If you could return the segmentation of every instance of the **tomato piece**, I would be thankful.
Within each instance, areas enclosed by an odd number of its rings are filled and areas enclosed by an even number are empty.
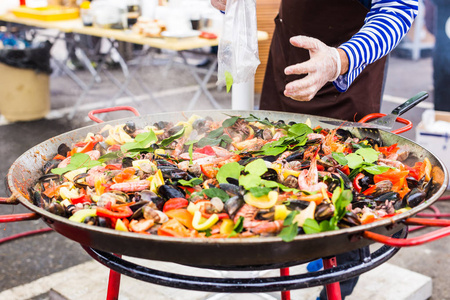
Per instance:
[[[340,168],[340,169],[344,174],[348,176],[350,174],[350,170],[348,166],[349,165],[346,165]]]
[[[66,157],[62,155],[58,154],[52,159],[57,160],[62,160],[66,159]]]
[[[166,215],[171,219],[175,219],[177,220],[186,227],[190,229],[192,229],[192,221],[193,217],[191,213],[186,209],[184,208],[180,208],[182,209],[174,209],[166,212]]]
[[[184,198],[172,198],[168,200],[167,200],[164,205],[163,208],[163,212],[165,213],[172,210],[177,209],[184,208],[188,206],[189,202]]]
[[[409,172],[408,170],[404,171],[402,171],[394,169],[390,169],[382,174],[378,174],[374,176],[374,182],[376,183],[384,180],[388,180],[392,182],[393,186],[392,191],[395,192],[399,193],[400,197],[402,198],[408,193],[410,189],[409,189],[407,184],[406,177],[408,176]]]
[[[75,204],[82,203],[80,204],[87,203],[92,203],[90,196],[86,195],[83,195],[77,198],[72,198],[71,197],[70,202],[75,205]]]
[[[201,148],[198,148],[193,152],[200,153],[208,155],[215,155],[215,152],[211,146],[207,145]]]
[[[98,207],[96,208],[96,212],[97,216],[102,217],[113,218],[117,219],[117,218],[121,219],[130,217],[133,213],[133,211],[127,206],[123,206],[125,207],[120,207],[116,208],[117,212],[115,212],[106,208],[102,207]]]
[[[217,175],[218,171],[217,165],[215,164],[204,164],[200,165],[202,173],[207,177],[209,178],[213,178]]]
[[[59,194],[58,193],[59,189],[63,186],[54,186],[50,188],[46,188],[43,193],[45,195],[50,198],[52,198]]]

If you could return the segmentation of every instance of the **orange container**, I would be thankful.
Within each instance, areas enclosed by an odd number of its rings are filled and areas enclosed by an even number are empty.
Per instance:
[[[24,6],[21,6],[16,8],[12,9],[12,13],[17,17],[28,18],[40,20],[45,21],[61,21],[66,20],[75,19],[79,17],[79,8],[73,8],[58,6],[51,6],[35,8],[32,8]]]

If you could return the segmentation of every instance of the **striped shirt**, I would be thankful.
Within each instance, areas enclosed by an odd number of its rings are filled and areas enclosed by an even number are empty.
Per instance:
[[[359,32],[354,35],[351,39],[338,47],[346,52],[349,59],[349,71],[345,74],[338,77],[333,83],[340,92],[346,91],[352,83],[367,65],[386,55],[395,48],[411,27],[412,23],[418,12],[418,0],[404,0],[400,1],[386,0],[372,0],[372,6],[364,21],[364,25]]]

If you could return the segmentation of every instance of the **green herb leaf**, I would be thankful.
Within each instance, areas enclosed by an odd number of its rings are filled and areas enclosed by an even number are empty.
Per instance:
[[[232,162],[230,163],[224,164],[218,171],[216,178],[217,179],[219,183],[228,183],[227,178],[231,177],[232,178],[239,179],[240,173],[245,168],[238,163],[236,162]]]
[[[304,223],[302,227],[305,233],[308,234],[312,234],[321,232],[321,228],[317,221],[313,219],[309,218],[307,218]]]
[[[227,128],[228,127],[233,126],[240,117],[236,116],[232,116],[234,117],[231,117],[223,121],[222,126],[223,127]]]
[[[210,189],[205,189],[202,191],[204,195],[205,195],[210,198],[218,197],[219,198],[224,202],[225,202],[229,199],[229,195],[224,191],[222,189],[216,188],[208,188]]]
[[[228,236],[231,237],[237,235],[237,234],[242,232],[243,228],[243,225],[244,217],[240,216],[235,224],[232,233]]]
[[[182,179],[178,180],[178,184],[179,183],[184,186],[188,186],[193,187],[202,183],[203,181],[202,179],[198,178],[192,178],[191,180],[187,181]]]
[[[361,148],[354,152],[363,157],[364,161],[367,163],[372,163],[377,161],[378,159],[379,153],[375,150],[372,148]]]
[[[185,130],[184,126],[183,128],[173,135],[168,138],[165,139],[160,142],[160,146],[162,147],[166,147],[172,143],[175,140],[179,138],[184,135]]]
[[[319,225],[321,232],[338,230],[339,228],[337,225],[336,217],[333,216],[330,220],[325,220],[321,221]]]
[[[101,165],[102,163],[98,161],[92,160],[91,159],[89,155],[82,153],[76,153],[71,156],[71,157],[69,165],[63,168],[56,168],[51,170],[52,173],[60,175],[70,171],[85,167],[89,169],[96,166]]]
[[[104,155],[100,157],[97,161],[101,162],[102,163],[119,158],[119,157],[123,156],[123,153],[120,151],[114,151],[116,152],[111,152]]]
[[[225,72],[225,77],[227,93],[229,93],[229,91],[230,91],[233,84],[233,78],[230,72],[226,71]]]
[[[346,158],[347,159],[349,168],[354,169],[359,168],[363,163],[364,162],[363,157],[355,153],[351,153],[347,155]]]
[[[332,156],[340,165],[344,166],[348,164],[348,162],[344,154],[345,153],[336,152],[332,152]]]
[[[257,187],[261,184],[261,180],[260,176],[255,175],[251,174],[247,174],[249,175],[241,175],[239,178],[239,185],[241,185],[246,189],[248,190],[253,187]]]
[[[151,130],[148,132],[144,132],[139,134],[135,137],[134,142],[125,143],[125,144],[121,146],[121,151],[124,152],[128,152],[132,150],[141,149],[145,149],[149,147],[153,143],[157,142],[157,138],[155,133]]]
[[[294,210],[294,211],[290,212],[286,218],[283,223],[283,228],[279,234],[278,236],[281,237],[284,242],[289,242],[293,240],[297,234],[298,232],[298,227],[297,222],[292,223],[295,217],[299,212]]]
[[[250,174],[258,176],[260,176],[267,172],[269,170],[268,169],[264,160],[260,159],[257,159],[246,165],[245,170],[247,172]]]
[[[303,123],[299,123],[292,125],[288,130],[288,134],[291,136],[305,136],[310,133],[313,133],[313,130],[307,125]]]
[[[369,173],[374,175],[379,174],[381,174],[389,170],[392,167],[386,166],[375,165],[371,165],[369,166],[364,166],[363,169]]]
[[[273,189],[266,187],[252,187],[254,188],[250,188],[249,190],[254,197],[261,197],[267,195]]]

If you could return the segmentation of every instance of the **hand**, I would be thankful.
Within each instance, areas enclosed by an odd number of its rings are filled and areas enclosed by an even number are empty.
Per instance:
[[[348,65],[348,59],[346,54],[343,50],[330,47],[319,40],[314,38],[303,36],[291,37],[290,42],[293,46],[309,50],[310,58],[308,61],[294,65],[288,66],[285,70],[285,75],[294,75],[307,74],[307,76],[301,79],[288,83],[285,88],[284,95],[298,101],[310,101],[316,94],[327,82],[336,80],[339,75],[347,73]]]
[[[223,11],[225,11],[226,7],[226,0],[211,0],[211,5],[217,9]]]

